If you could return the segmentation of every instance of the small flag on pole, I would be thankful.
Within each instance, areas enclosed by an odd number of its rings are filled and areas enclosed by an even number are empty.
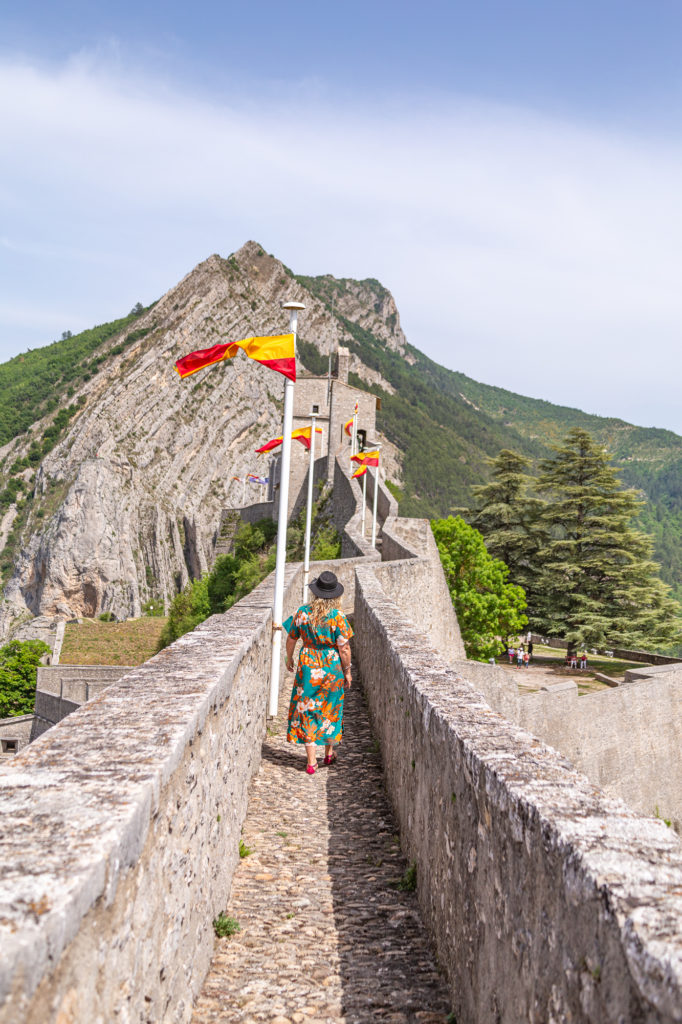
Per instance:
[[[357,415],[359,410],[359,403],[357,399],[356,400],[354,408],[354,415]]]
[[[352,436],[353,418],[352,416],[348,421],[346,421],[343,428],[345,432],[348,436]]]
[[[238,482],[242,482],[242,478],[238,476],[233,476],[232,479]]]
[[[373,450],[371,451],[367,451],[351,456],[351,460],[365,466],[373,466],[375,467],[379,465],[379,450]]]
[[[272,336],[251,337],[234,342],[216,345],[211,348],[190,353],[177,361],[174,366],[180,377],[184,378],[206,367],[235,356],[241,348],[248,357],[280,373],[295,382],[296,376],[294,334]]]
[[[250,483],[260,485],[267,485],[269,478],[267,477],[262,477],[255,474],[249,474],[246,480]]]
[[[311,426],[304,428],[299,428],[293,431],[291,435],[292,440],[296,440],[303,444],[306,450],[310,450],[311,444]],[[265,445],[255,450],[258,453],[265,453],[274,449],[281,445],[283,440],[283,436],[279,436],[268,441]],[[322,434],[322,427],[316,427],[316,434]]]
[[[361,477],[367,473],[367,465],[360,465],[352,474],[352,478]]]

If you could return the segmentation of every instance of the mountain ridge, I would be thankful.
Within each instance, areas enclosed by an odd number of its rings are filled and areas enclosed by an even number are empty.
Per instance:
[[[230,338],[283,331],[282,299],[297,299],[307,306],[300,320],[300,372],[326,373],[329,355],[341,344],[351,352],[351,382],[381,396],[380,430],[403,453],[390,481],[405,514],[441,515],[469,500],[469,486],[487,479],[484,459],[505,447],[516,448],[536,460],[548,452],[535,433],[549,419],[555,438],[576,415],[612,437],[625,466],[652,490],[647,527],[670,545],[682,535],[682,518],[677,523],[676,459],[682,455],[682,438],[562,407],[495,388],[439,366],[406,340],[392,293],[378,281],[297,276],[252,240],[228,257],[210,255],[150,307],[90,332],[23,356],[23,369],[56,357],[36,396],[35,417],[0,448],[0,558],[6,586],[0,614],[0,630],[32,615],[137,614],[148,599],[168,601],[190,578],[207,571],[222,507],[240,504],[233,477],[254,469],[254,447],[281,431],[282,380],[241,356],[181,383],[172,366],[179,356]],[[667,568],[682,583],[682,565],[672,565]]]

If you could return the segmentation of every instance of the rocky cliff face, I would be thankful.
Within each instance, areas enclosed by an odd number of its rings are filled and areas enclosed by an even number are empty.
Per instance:
[[[209,568],[222,507],[241,503],[241,486],[232,479],[257,468],[253,449],[281,430],[283,378],[242,356],[181,382],[174,370],[174,361],[187,352],[248,335],[284,332],[289,324],[279,302],[292,298],[307,304],[299,323],[300,336],[325,355],[347,339],[347,319],[360,324],[400,351],[405,343],[392,297],[376,282],[346,282],[332,317],[324,297],[316,297],[258,245],[251,241],[227,260],[214,255],[196,268],[134,324],[137,339],[107,360],[71,400],[84,402],[59,444],[46,456],[26,485],[35,492],[0,613],[2,635],[32,615],[82,616],[111,611],[120,616],[138,615],[144,602],[153,599],[169,600],[186,582]],[[33,437],[39,437],[50,422],[47,418],[0,450],[5,468],[26,453]],[[377,377],[355,357],[353,369],[370,382]],[[113,337],[102,350],[120,347],[121,337]]]

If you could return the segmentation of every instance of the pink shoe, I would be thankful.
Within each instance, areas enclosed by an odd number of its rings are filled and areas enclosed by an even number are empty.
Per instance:
[[[337,760],[337,756],[335,752],[329,755],[325,755],[323,762],[325,766],[329,766]]]
[[[306,767],[306,773],[310,775],[311,775],[315,774],[316,768],[316,767],[317,766],[308,764]]]

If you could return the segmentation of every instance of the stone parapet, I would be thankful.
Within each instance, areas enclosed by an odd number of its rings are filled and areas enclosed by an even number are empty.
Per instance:
[[[362,490],[357,481],[350,478],[343,464],[344,456],[338,456],[335,460],[334,477],[333,522],[342,535],[342,558],[367,557],[378,560],[382,557],[371,547],[371,512],[368,520],[366,517],[366,536],[362,538],[361,527]]]
[[[213,948],[212,921],[225,906],[235,865],[250,779],[258,766],[265,723],[270,654],[272,581],[271,577],[226,613],[211,618],[105,690],[13,758],[0,772],[0,793],[7,822],[0,838],[0,1016],[1,1024],[114,1021],[188,1021]],[[299,565],[287,569],[285,615],[295,610],[300,590]]]
[[[660,816],[671,821],[677,831],[682,832],[682,667],[673,665],[633,671],[632,676],[642,675],[637,681],[631,679],[628,684],[579,696],[574,679],[553,686],[548,692],[528,694],[519,699],[517,722],[568,757],[592,781],[611,795],[622,798],[632,808],[644,815]]]
[[[16,716],[0,719],[0,759],[12,757],[29,743],[34,719],[34,715],[28,715]]]
[[[356,652],[384,762],[385,783],[399,821],[405,852],[416,863],[420,903],[450,982],[456,1019],[494,1024],[516,1024],[520,1021],[645,1022],[682,1021],[682,847],[677,836],[661,822],[644,819],[588,782],[564,757],[493,711],[480,694],[439,656],[385,593],[372,566],[357,568],[355,615]]]
[[[113,666],[60,664],[49,666],[39,666],[37,672],[35,711],[30,740],[35,740],[50,728],[128,672],[133,671],[133,666]]]

